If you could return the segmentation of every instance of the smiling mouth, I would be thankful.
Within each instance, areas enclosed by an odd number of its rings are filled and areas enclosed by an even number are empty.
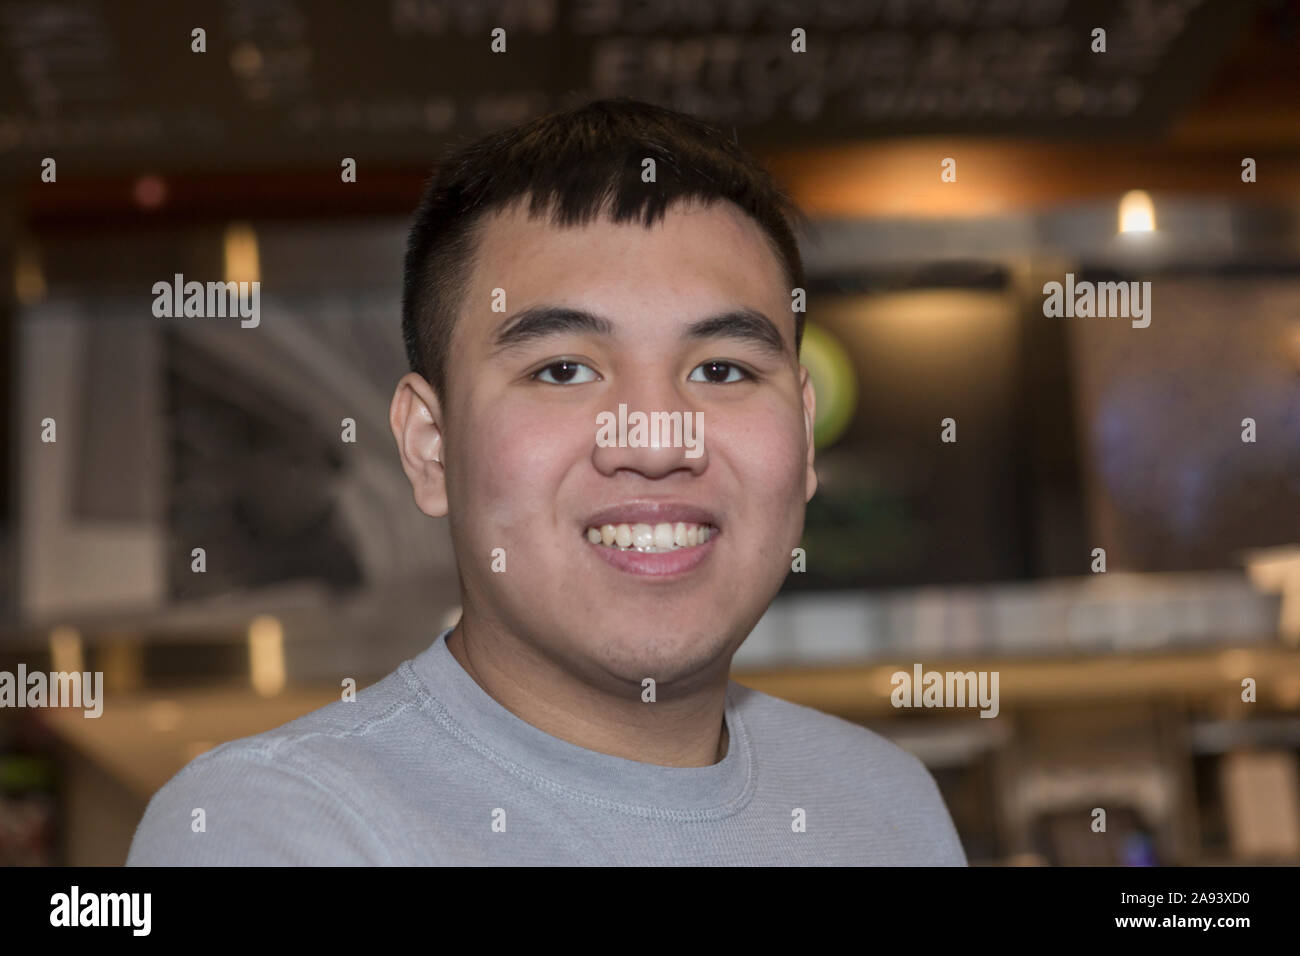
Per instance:
[[[646,524],[642,523],[630,524],[622,523],[588,527],[585,532],[588,542],[615,550],[645,553],[668,553],[704,544],[718,533],[717,528],[707,524],[677,522],[671,523]]]

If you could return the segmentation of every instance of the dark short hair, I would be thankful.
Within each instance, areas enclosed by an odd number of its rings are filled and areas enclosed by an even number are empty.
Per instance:
[[[424,188],[408,238],[403,277],[402,330],[410,368],[427,379],[445,404],[446,365],[455,317],[461,305],[473,263],[476,227],[488,214],[528,197],[532,217],[548,214],[555,226],[582,226],[602,214],[617,224],[639,220],[648,228],[675,202],[730,200],[763,228],[782,265],[790,288],[803,288],[803,267],[794,230],[805,218],[755,158],[717,129],[687,114],[629,99],[598,101],[543,116],[455,149],[436,167]],[[643,159],[655,159],[656,182],[642,182]],[[803,313],[797,311],[795,343],[797,352],[802,338]]]

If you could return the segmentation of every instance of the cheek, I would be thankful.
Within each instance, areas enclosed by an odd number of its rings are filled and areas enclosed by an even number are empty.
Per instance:
[[[717,453],[728,462],[744,495],[743,510],[748,516],[776,523],[799,523],[803,502],[805,450],[802,411],[774,405],[723,417],[717,416],[714,432]],[[706,447],[710,436],[706,423]]]
[[[456,446],[465,450],[458,460],[457,499],[465,503],[461,511],[479,531],[506,531],[553,522],[560,483],[581,452],[582,431],[576,417],[572,422],[561,416],[575,417],[577,413],[541,408],[538,403],[497,403],[477,410],[465,419],[455,447],[448,452],[456,455]]]

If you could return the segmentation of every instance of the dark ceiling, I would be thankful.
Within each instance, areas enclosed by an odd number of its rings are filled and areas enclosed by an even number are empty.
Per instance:
[[[754,148],[787,148],[879,136],[940,133],[1067,137],[1147,136],[1166,128],[1206,91],[1261,15],[1283,15],[1295,5],[1207,0],[742,0],[549,0],[333,2],[298,0],[122,0],[0,1],[0,177],[14,182],[36,178],[42,157],[57,158],[60,177],[337,167],[341,157],[353,156],[364,169],[427,167],[441,144],[589,97],[630,95],[684,108],[734,128]],[[191,30],[206,30],[206,53],[191,52]],[[791,30],[806,30],[806,53],[791,51]],[[1090,51],[1095,27],[1106,29],[1106,53]],[[506,52],[491,52],[492,30],[505,29]]]

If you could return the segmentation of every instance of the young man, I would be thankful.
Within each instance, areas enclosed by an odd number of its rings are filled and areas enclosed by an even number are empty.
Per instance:
[[[438,168],[416,213],[406,257],[403,328],[412,371],[399,381],[389,414],[401,462],[423,514],[448,518],[459,568],[462,617],[426,650],[368,689],[272,731],[218,747],[189,764],[152,800],[130,852],[131,864],[966,864],[963,850],[936,786],[921,762],[867,729],[730,683],[730,660],[778,592],[802,533],[805,503],[813,494],[813,389],[798,359],[803,314],[792,310],[792,291],[804,282],[787,203],[760,167],[730,140],[689,116],[621,100],[550,115],[469,146]],[[205,808],[206,832],[191,831],[194,807]]]

